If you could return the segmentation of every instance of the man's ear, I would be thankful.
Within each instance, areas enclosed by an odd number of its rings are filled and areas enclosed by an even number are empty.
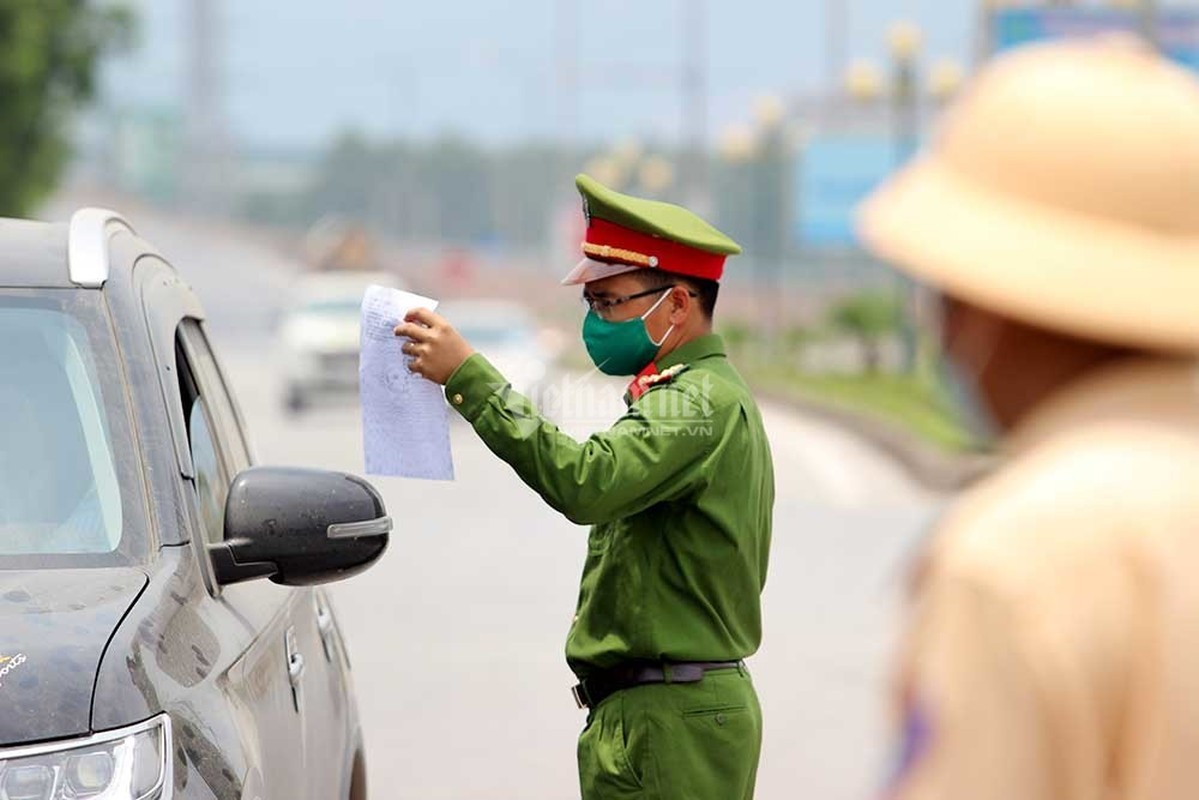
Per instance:
[[[669,298],[670,310],[670,322],[676,326],[684,323],[694,309],[695,299],[691,297],[689,289],[683,285],[676,285],[672,290]]]

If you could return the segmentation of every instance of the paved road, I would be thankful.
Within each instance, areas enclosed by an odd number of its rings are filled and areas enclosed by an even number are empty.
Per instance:
[[[454,425],[455,483],[376,480],[398,525],[390,550],[367,574],[333,588],[339,614],[348,635],[365,726],[372,795],[381,798],[559,800],[577,796],[573,742],[584,719],[567,694],[571,679],[561,652],[574,604],[587,534],[550,511],[477,441],[465,424]],[[885,458],[849,434],[775,407],[765,413],[776,459],[778,497],[771,571],[765,599],[766,644],[751,663],[767,717],[759,799],[817,797],[829,800],[869,797],[886,770],[887,745],[882,717],[884,670],[903,567],[931,513],[931,501]],[[298,419],[283,415],[269,329],[273,309],[295,270],[286,257],[238,233],[141,213],[137,225],[185,273],[210,311],[210,325],[256,439],[261,462],[361,471],[361,428],[353,403],[315,410]],[[574,432],[583,434],[598,421],[572,420]],[[619,386],[611,392],[613,415],[619,410]]]

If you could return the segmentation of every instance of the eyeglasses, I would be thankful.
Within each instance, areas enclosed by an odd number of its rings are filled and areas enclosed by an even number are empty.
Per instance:
[[[653,295],[658,295],[677,287],[677,283],[672,285],[660,286],[630,295],[614,297],[595,297],[584,294],[580,298],[585,307],[601,315],[605,315],[613,309],[630,301]],[[694,292],[688,291],[689,295],[694,298],[699,296]]]

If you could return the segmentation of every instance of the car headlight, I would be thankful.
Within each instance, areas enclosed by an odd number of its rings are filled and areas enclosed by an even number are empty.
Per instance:
[[[164,800],[171,795],[171,729],[169,717],[162,715],[141,724],[80,739],[0,750],[0,800]]]

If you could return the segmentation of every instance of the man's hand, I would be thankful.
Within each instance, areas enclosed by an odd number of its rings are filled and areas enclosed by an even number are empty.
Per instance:
[[[417,308],[406,314],[405,321],[394,329],[394,334],[409,339],[401,348],[403,352],[411,357],[408,367],[413,372],[441,385],[445,384],[454,372],[474,351],[469,344],[444,318],[427,309]]]

